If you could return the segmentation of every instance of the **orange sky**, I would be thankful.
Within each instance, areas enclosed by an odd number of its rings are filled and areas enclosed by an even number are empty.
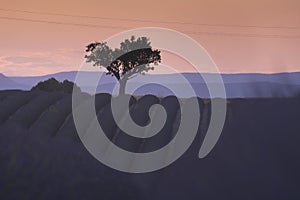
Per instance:
[[[47,2],[38,0],[17,1],[13,0],[0,0],[0,19],[1,26],[0,49],[0,72],[9,75],[37,75],[63,71],[77,70],[83,59],[85,45],[92,41],[99,40],[104,40],[112,35],[129,28],[152,26],[171,28],[185,33],[199,42],[209,53],[215,61],[221,72],[226,73],[255,72],[268,73],[300,71],[300,0],[254,0],[250,1],[238,0],[208,0],[160,1],[156,0],[146,1],[137,0],[125,1],[110,1],[90,0],[82,1],[52,0]],[[40,12],[48,12],[75,15],[82,15],[124,19],[150,20],[154,22],[140,22],[105,19],[97,19],[37,14],[7,11],[1,9],[10,9]],[[116,28],[88,27],[8,20],[7,17],[81,24],[90,24],[104,26],[112,26]],[[188,23],[159,23],[164,21],[183,22]],[[181,71],[188,71],[185,66],[180,66]],[[208,24],[209,26],[195,24]],[[198,32],[192,35],[191,32]]]

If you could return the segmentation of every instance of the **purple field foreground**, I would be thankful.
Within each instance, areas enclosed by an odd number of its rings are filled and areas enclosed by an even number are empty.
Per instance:
[[[76,132],[72,116],[71,95],[57,92],[50,93],[37,91],[27,92],[26,91],[0,91],[0,168],[1,172],[0,185],[0,199],[123,199],[157,199],[161,200],[170,199],[255,199],[260,200],[273,199],[281,199],[298,200],[300,196],[299,190],[300,178],[300,147],[300,122],[300,98],[277,98],[227,99],[228,110],[224,128],[221,136],[213,151],[204,159],[198,159],[198,153],[209,123],[210,109],[210,100],[199,98],[201,116],[198,132],[192,145],[182,157],[168,167],[155,172],[143,174],[132,174],[116,171],[102,164],[92,157],[82,144]],[[165,108],[168,115],[167,122],[162,130],[155,137],[148,139],[134,138],[123,133],[116,125],[112,118],[109,104],[111,96],[107,94],[99,94],[95,97],[99,123],[103,126],[108,138],[123,149],[135,152],[148,152],[159,148],[171,140],[178,127],[178,100],[172,96],[161,98],[152,95],[148,95],[137,98],[132,97],[130,111],[133,119],[140,125],[146,125],[148,118],[148,107],[155,103],[161,104]],[[82,101],[91,97],[82,92]]]

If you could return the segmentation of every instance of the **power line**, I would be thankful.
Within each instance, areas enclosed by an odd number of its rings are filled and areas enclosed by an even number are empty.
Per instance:
[[[207,32],[189,31],[185,31],[183,32],[187,34],[202,35],[206,35],[221,36],[238,37],[242,37],[259,38],[271,38],[288,39],[300,39],[300,35],[289,35],[271,34],[253,34],[249,33],[249,34],[236,33],[232,33],[216,32]]]
[[[233,33],[215,32],[193,31],[183,30],[182,32],[187,33],[185,34],[202,35],[222,36],[235,37],[244,37],[265,38],[270,38],[289,39],[300,39],[300,35],[277,35],[257,34],[245,34]],[[0,16],[0,19],[6,20],[21,21],[31,22],[40,23],[44,23],[62,25],[67,25],[83,27],[96,28],[116,29],[120,30],[125,29],[129,29],[133,27],[130,27],[113,26],[103,25],[90,24],[76,23],[64,22],[56,21],[40,20],[36,19],[20,18],[10,17],[6,17]]]
[[[60,13],[46,12],[32,11],[24,10],[12,9],[0,8],[0,10],[5,11],[13,12],[26,13],[32,14],[47,15],[57,16],[74,17],[81,18],[100,19],[104,20],[125,21],[137,22],[152,23],[170,24],[189,25],[203,26],[216,27],[231,27],[246,28],[250,28],[271,29],[300,29],[300,27],[298,26],[269,26],[249,25],[238,25],[222,24],[218,24],[198,23],[185,22],[171,21],[160,21],[141,19],[121,18],[104,17],[94,16],[80,15],[64,14]]]
[[[32,19],[22,18],[8,17],[4,17],[0,16],[0,19],[8,20],[19,21],[33,22],[42,23],[54,24],[63,25],[82,26],[81,27],[101,28],[116,29],[129,29],[130,27],[111,26],[101,25],[90,24],[74,23],[66,22],[52,21],[44,20]]]

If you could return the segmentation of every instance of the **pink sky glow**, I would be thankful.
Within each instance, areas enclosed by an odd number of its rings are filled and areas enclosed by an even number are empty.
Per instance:
[[[37,0],[20,1],[13,0],[1,2],[0,11],[1,35],[0,40],[0,73],[10,76],[27,76],[40,75],[64,71],[70,71],[77,70],[83,61],[85,45],[95,40],[102,41],[115,34],[133,28],[154,26],[174,29],[190,36],[202,45],[208,52],[215,62],[222,73],[272,73],[300,71],[300,1],[294,0],[254,0],[250,1],[230,0],[226,1],[210,0],[161,1],[155,0],[148,5],[139,0],[121,1],[114,0],[108,1],[91,0],[83,1],[55,0],[46,2]],[[166,54],[162,59],[169,65],[173,65],[176,70],[183,72],[189,72],[193,69],[184,61]],[[85,17],[66,16],[66,15],[89,16],[89,18]]]

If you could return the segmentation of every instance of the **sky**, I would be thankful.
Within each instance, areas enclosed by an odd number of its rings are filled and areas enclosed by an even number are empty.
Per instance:
[[[103,41],[115,34],[129,29],[141,27],[160,27],[173,29],[186,34],[195,40],[205,48],[217,65],[221,73],[272,73],[300,71],[300,0],[229,0],[225,1],[217,0],[186,0],[182,1],[160,0],[143,1],[139,0],[118,1],[114,0],[105,1],[99,0],[72,1],[66,0],[53,0],[49,1],[33,0],[20,1],[14,0],[0,0],[0,73],[10,76],[30,76],[47,74],[56,72],[77,70],[84,60],[85,46],[94,41]],[[178,62],[174,63],[179,71],[187,72],[191,70],[185,62]],[[49,13],[57,13],[50,16]]]

